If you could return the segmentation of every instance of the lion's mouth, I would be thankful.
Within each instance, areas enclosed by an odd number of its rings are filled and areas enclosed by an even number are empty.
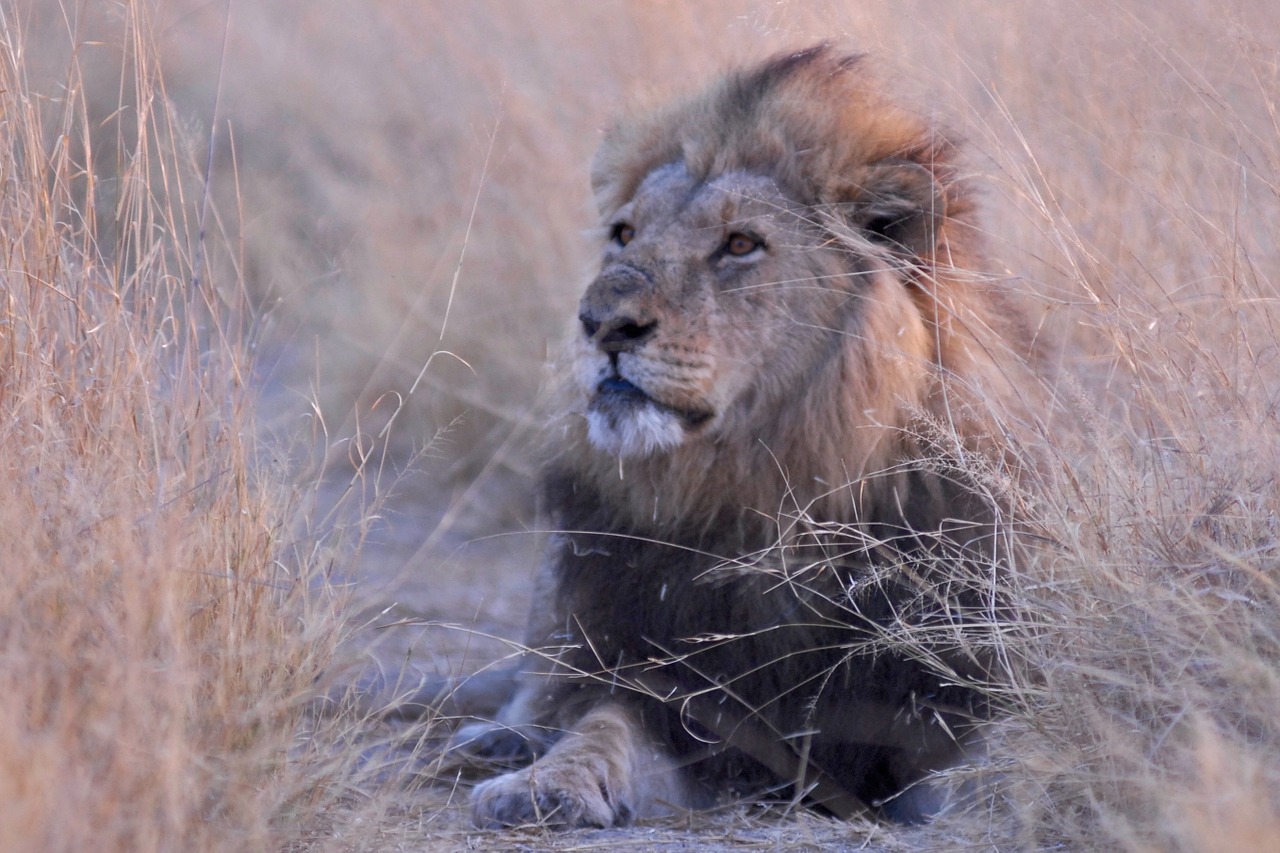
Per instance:
[[[602,396],[609,395],[615,395],[624,399],[633,399],[637,401],[648,401],[652,400],[639,387],[618,375],[613,375],[600,382],[597,388],[597,393]]]
[[[619,375],[615,374],[602,380],[598,385],[592,407],[608,412],[616,416],[638,413],[645,408],[650,407],[677,417],[686,430],[692,430],[703,425],[712,418],[712,412],[704,410],[692,410],[669,405],[657,400],[633,383]]]

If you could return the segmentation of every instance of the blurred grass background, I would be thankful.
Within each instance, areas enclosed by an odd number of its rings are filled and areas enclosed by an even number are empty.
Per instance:
[[[1047,436],[1058,484],[1039,509],[1060,538],[1052,576],[1027,582],[1027,608],[1038,615],[1019,641],[1041,680],[1019,686],[1022,712],[995,748],[1013,808],[963,826],[958,821],[930,832],[1014,839],[1018,847],[1073,843],[1081,849],[1263,849],[1280,831],[1280,610],[1277,589],[1280,10],[1269,0],[1017,2],[1,1],[8,77],[4,121],[7,474],[19,509],[5,511],[6,547],[16,565],[47,573],[72,551],[52,539],[17,546],[51,519],[92,512],[119,489],[97,467],[69,480],[30,474],[108,464],[125,433],[146,444],[141,471],[182,471],[187,483],[233,468],[270,485],[324,484],[264,509],[267,540],[241,528],[258,490],[222,489],[192,510],[234,554],[221,562],[294,569],[308,589],[327,573],[354,584],[355,611],[479,626],[477,630],[517,636],[532,542],[473,538],[529,522],[527,437],[548,352],[564,331],[591,266],[587,166],[601,127],[628,106],[688,89],[733,62],[827,38],[873,54],[906,99],[968,139],[992,256],[1014,286],[1035,294],[1046,330],[1063,339],[1062,379],[1086,424],[1078,434]],[[337,826],[306,842],[336,849],[461,843],[454,819],[359,776],[291,761],[256,763],[214,777],[217,789],[263,792],[294,770],[308,808],[249,795],[220,807],[210,788],[192,794],[180,811],[160,803],[125,822],[142,834],[101,835],[101,849],[213,849],[213,837],[298,842],[298,826]],[[220,695],[279,711],[247,730],[275,737],[263,753],[238,751],[243,732],[221,730],[188,707],[149,704],[143,720],[183,720],[202,734],[163,759],[139,757],[133,771],[154,774],[158,790],[228,754],[292,755],[309,679],[326,663],[341,622],[335,607],[267,602],[269,637],[223,626],[180,647],[223,642],[274,673],[273,662],[306,658],[288,683],[248,679]],[[105,714],[73,691],[34,692],[34,676],[18,677],[10,693],[71,715],[48,743],[65,764],[10,746],[15,780],[49,767],[44,787],[15,785],[4,801],[26,807],[58,801],[61,783],[78,778],[84,730],[116,732],[118,714]],[[500,652],[502,645],[464,632],[377,633],[384,664],[464,670]],[[85,787],[117,793],[58,822],[44,809],[2,823],[16,830],[7,849],[69,849],[136,798],[122,782]],[[23,409],[52,380],[32,367],[68,364],[49,354],[75,351],[80,375],[129,375],[95,398],[90,385],[64,392],[70,410]],[[349,484],[372,503],[354,521],[374,533],[359,562],[330,548],[328,511]],[[832,827],[810,818],[790,841],[868,839],[889,848],[937,845],[939,836]],[[73,537],[82,557],[109,565],[199,565],[210,558],[166,554],[142,543],[142,554],[105,558],[116,539]],[[122,611],[116,585],[28,610],[44,621]],[[151,519],[177,474],[146,474],[121,517]],[[65,333],[48,333],[56,300],[35,304],[22,288],[59,286],[81,307]],[[16,634],[7,649],[80,662],[85,644],[47,646],[48,633]],[[219,651],[181,662],[182,683],[207,683]],[[213,594],[187,584],[165,594],[175,615]],[[124,344],[86,349],[87,330],[109,320]],[[169,542],[200,535],[186,516],[156,523]],[[80,423],[99,443],[61,438],[33,425]],[[339,754],[359,723],[306,742]],[[154,634],[106,656],[148,662]],[[195,829],[212,814],[232,815],[204,836]],[[63,453],[55,463],[14,453]]]

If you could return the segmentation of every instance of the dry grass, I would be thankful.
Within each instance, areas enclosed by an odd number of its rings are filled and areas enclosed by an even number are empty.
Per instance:
[[[253,2],[228,5],[191,2],[143,4],[82,11],[69,36],[58,3],[5,0],[0,222],[5,304],[0,336],[0,454],[10,485],[0,503],[8,582],[0,633],[0,757],[9,767],[0,800],[0,845],[6,849],[275,847],[309,829],[324,809],[331,829],[316,845],[357,850],[466,844],[451,814],[410,791],[378,789],[352,769],[356,724],[340,718],[300,741],[299,710],[333,645],[333,615],[302,593],[315,581],[317,557],[297,557],[287,507],[255,466],[250,429],[289,434],[317,391],[331,449],[398,414],[388,459],[400,468],[454,418],[448,460],[407,485],[432,505],[447,472],[471,499],[451,519],[506,519],[523,504],[480,486],[494,470],[528,472],[519,450],[548,343],[558,337],[589,266],[586,167],[599,128],[624,100],[685,86],[728,61],[829,37],[873,50],[895,69],[904,93],[969,137],[995,257],[1044,308],[1045,335],[1062,339],[1058,426],[1036,440],[1051,461],[1035,513],[1054,541],[1010,581],[1022,618],[1000,637],[1017,676],[1002,696],[1011,713],[991,741],[998,800],[915,833],[797,818],[778,826],[735,815],[621,836],[506,836],[506,845],[857,844],[903,849],[1000,843],[1019,848],[1253,850],[1280,836],[1280,554],[1278,550],[1280,198],[1280,13],[1269,0],[1177,0],[1133,13],[1102,2],[676,4],[495,2]],[[423,564],[420,614],[450,621],[483,609],[500,627],[520,605],[492,603],[520,566],[453,576]],[[214,210],[243,212],[201,240],[203,141],[217,96]],[[265,372],[272,381],[271,407],[251,423],[247,386]],[[254,374],[234,333],[250,316],[264,355]],[[445,642],[414,650],[430,669],[460,666]],[[359,806],[332,810],[331,790],[352,791]],[[395,572],[369,562],[374,581]]]
[[[258,471],[249,410],[248,362],[234,322],[245,305],[235,278],[210,277],[217,238],[199,236],[206,222],[192,146],[164,101],[146,9],[122,6],[124,72],[117,69],[118,109],[102,115],[87,103],[78,47],[53,88],[35,88],[26,60],[38,51],[13,8],[0,7],[0,466],[0,547],[5,573],[0,616],[0,848],[13,851],[270,849],[310,828],[333,799],[325,783],[345,759],[328,745],[343,734],[335,725],[307,725],[306,704],[339,636],[336,600],[325,590],[323,543],[292,537],[289,493]]]

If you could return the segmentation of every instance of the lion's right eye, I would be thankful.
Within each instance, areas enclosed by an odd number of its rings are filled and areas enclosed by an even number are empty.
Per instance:
[[[621,246],[625,246],[635,237],[635,228],[629,224],[624,222],[620,222],[613,225],[611,231],[611,240]]]

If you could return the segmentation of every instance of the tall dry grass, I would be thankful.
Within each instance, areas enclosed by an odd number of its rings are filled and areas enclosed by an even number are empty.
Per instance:
[[[323,541],[298,541],[292,529],[290,492],[260,464],[252,426],[250,371],[242,328],[244,298],[203,195],[198,139],[190,136],[165,98],[149,6],[133,2],[116,8],[121,37],[107,48],[87,41],[71,7],[48,40],[33,41],[23,10],[0,5],[0,472],[0,554],[5,574],[0,609],[0,847],[10,851],[114,850],[125,851],[273,849],[308,829],[332,799],[324,786],[342,756],[324,745],[343,734],[308,722],[305,710],[339,633],[335,599],[325,590]],[[83,69],[96,49],[116,52],[115,108],[88,102]],[[66,62],[54,85],[32,77],[52,49]]]
[[[452,424],[450,457],[419,482],[429,497],[448,473],[473,497],[461,515],[499,518],[514,510],[471,485],[486,470],[529,471],[514,439],[528,422],[546,350],[560,334],[589,266],[586,167],[600,127],[623,103],[692,86],[726,62],[828,37],[875,52],[912,102],[968,137],[994,258],[1041,307],[1046,338],[1060,338],[1056,426],[1034,440],[1049,463],[1034,515],[1050,536],[1040,560],[1016,567],[1010,591],[1022,617],[999,637],[1014,668],[988,758],[999,796],[918,834],[803,823],[793,836],[904,848],[954,845],[1192,850],[1264,850],[1280,832],[1280,612],[1277,544],[1280,156],[1280,11],[1267,0],[1180,0],[1131,8],[1104,2],[721,3],[336,2],[126,4],[126,16],[77,5],[79,35],[68,40],[58,3],[7,2],[2,179],[5,302],[2,457],[12,485],[0,506],[12,575],[6,607],[0,756],[14,768],[0,802],[0,833],[25,831],[10,846],[270,847],[286,824],[305,827],[317,776],[371,798],[374,790],[340,767],[355,746],[313,738],[331,773],[289,760],[299,698],[330,647],[328,616],[304,615],[309,561],[282,558],[283,509],[252,471],[244,352],[217,334],[231,307],[255,318],[272,382],[301,390],[257,414],[256,428],[275,431],[310,409],[312,388],[335,441],[399,410],[390,459],[401,465],[441,427]],[[197,260],[202,187],[174,118],[201,141],[219,99],[213,209],[242,210],[229,253],[213,266]],[[418,558],[415,570],[431,579],[425,615],[451,620],[503,595],[504,570],[450,577]],[[384,822],[371,836],[430,847],[463,842],[449,816],[386,817],[409,801],[392,799],[363,814]],[[707,843],[759,842],[719,825]],[[25,53],[11,16],[31,17]],[[340,817],[333,837],[362,837]],[[34,72],[70,85],[30,86]]]
[[[1277,533],[1280,425],[1277,421],[1280,246],[1273,224],[1280,213],[1280,78],[1270,44],[1280,25],[1276,10],[1259,4],[1186,4],[1150,16],[1093,14],[1119,28],[1120,38],[1098,26],[1074,27],[1059,17],[1062,46],[1052,56],[1080,86],[1057,86],[1049,119],[1072,143],[1039,147],[1029,139],[993,147],[1006,196],[1025,219],[996,239],[1025,241],[1014,256],[1050,309],[1048,322],[1068,335],[1062,390],[1077,427],[1046,433],[1039,443],[1052,462],[1037,519],[1051,534],[1047,558],[1013,581],[1023,622],[1013,628],[1006,648],[1030,666],[1012,690],[1014,712],[1001,731],[996,763],[1006,767],[1014,805],[1004,819],[1027,848],[1069,841],[1082,849],[1267,850],[1280,835],[1280,728],[1272,711],[1280,697],[1280,544]],[[1002,98],[999,123],[1025,136],[1017,105]],[[1097,78],[1127,80],[1110,99]],[[1000,129],[986,122],[979,131],[996,140]]]

